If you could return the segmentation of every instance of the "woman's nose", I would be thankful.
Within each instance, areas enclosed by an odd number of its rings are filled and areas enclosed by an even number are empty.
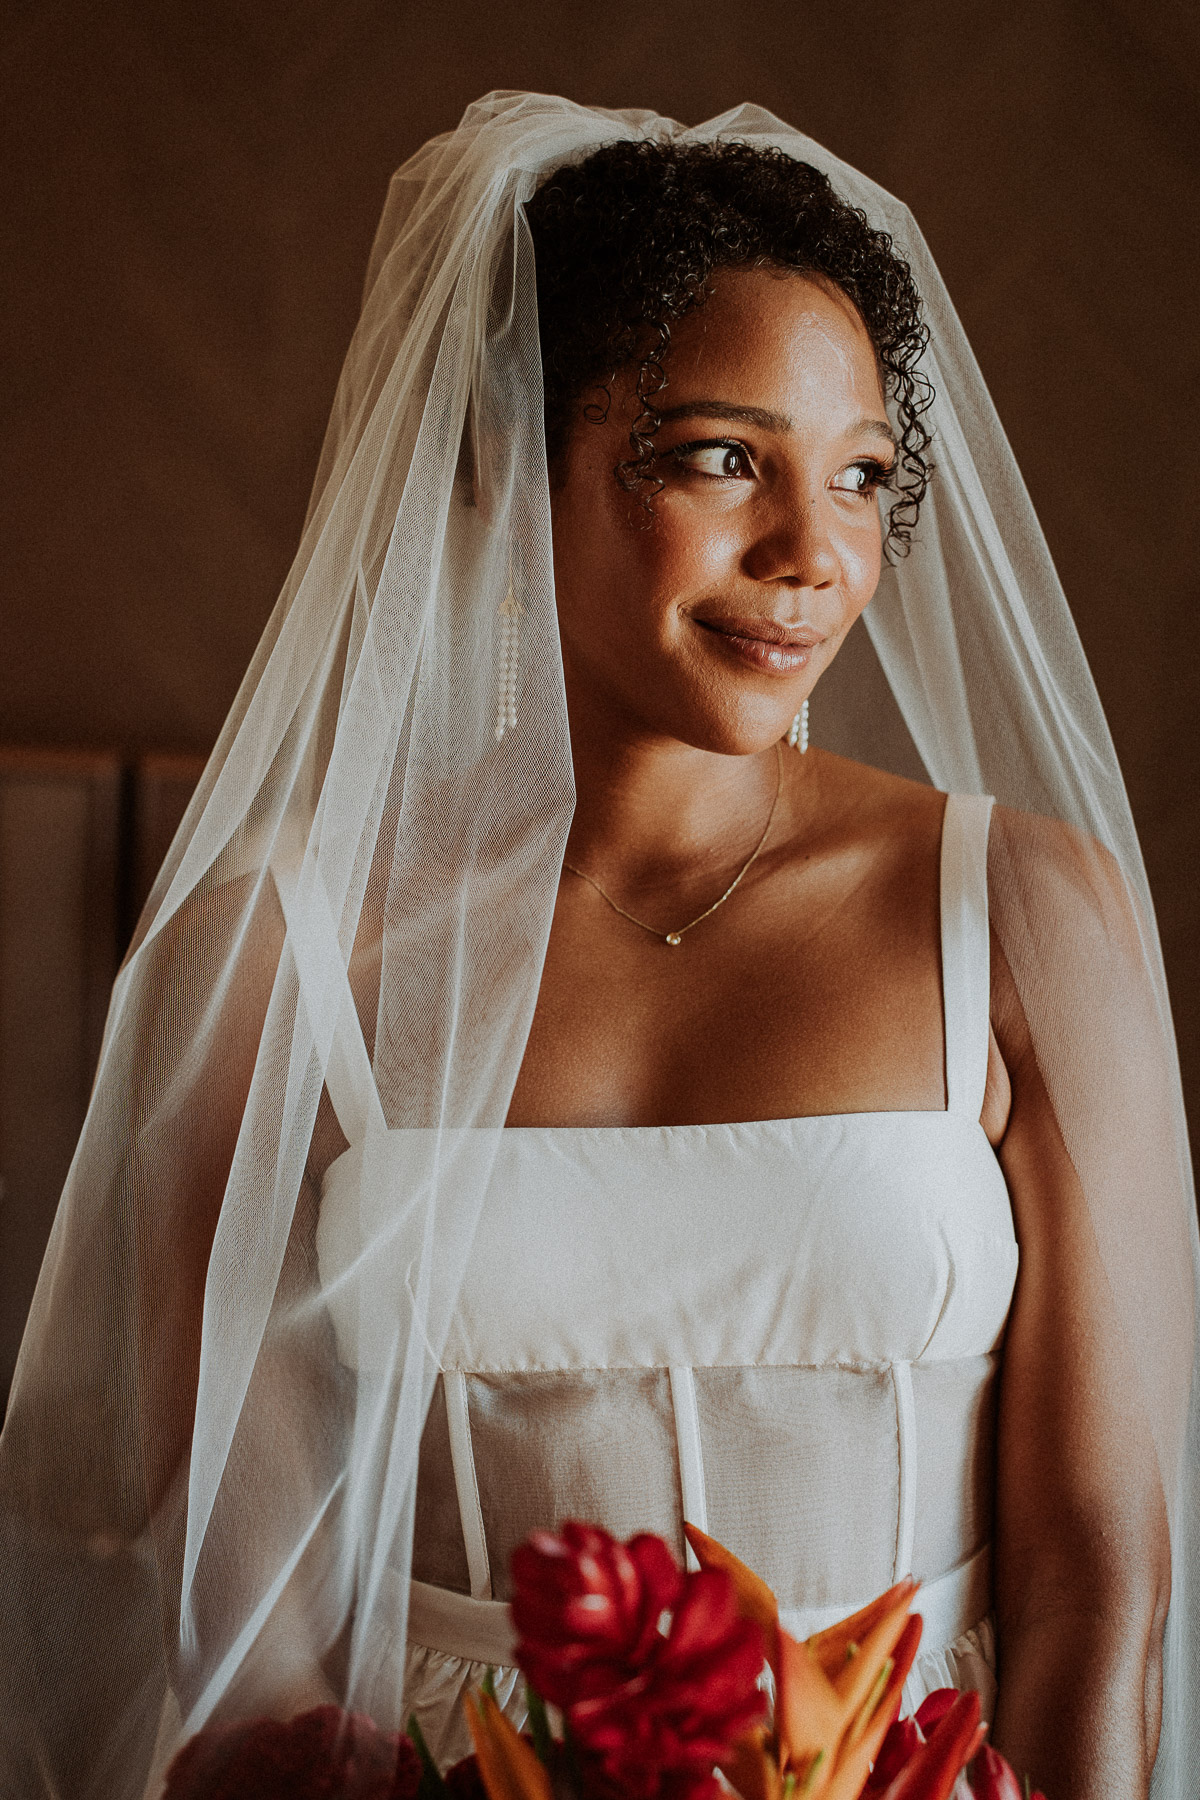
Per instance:
[[[780,582],[794,587],[816,589],[826,588],[837,584],[841,566],[819,497],[789,497],[757,522],[759,528],[749,546],[745,559],[746,571],[758,580]]]

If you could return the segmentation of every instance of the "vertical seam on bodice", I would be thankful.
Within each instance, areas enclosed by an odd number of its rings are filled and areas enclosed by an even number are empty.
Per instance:
[[[680,1478],[682,1513],[684,1521],[707,1533],[707,1503],[698,1407],[693,1368],[686,1365],[673,1365],[668,1368]],[[695,1568],[699,1566],[689,1545],[686,1551],[688,1567]]]
[[[466,1378],[462,1370],[446,1369],[442,1376],[445,1396],[451,1460],[459,1508],[461,1526],[468,1567],[471,1597],[478,1600],[492,1598],[490,1565],[473,1449]]]
[[[917,1458],[915,1405],[910,1362],[892,1362],[891,1371],[896,1411],[897,1469],[897,1533],[892,1578],[894,1582],[911,1573],[915,1538],[917,1489]]]

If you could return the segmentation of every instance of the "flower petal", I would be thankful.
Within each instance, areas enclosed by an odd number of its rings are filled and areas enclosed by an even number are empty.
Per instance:
[[[779,1800],[782,1793],[782,1778],[778,1764],[767,1746],[767,1732],[761,1729],[746,1735],[738,1741],[732,1756],[721,1765],[721,1772],[742,1800]]]
[[[911,1602],[915,1590],[901,1584],[888,1607],[881,1611],[858,1642],[854,1653],[847,1656],[840,1671],[829,1678],[851,1711],[856,1713],[876,1685],[880,1672],[907,1627]]]
[[[854,1644],[861,1645],[881,1618],[898,1607],[903,1611],[908,1611],[919,1585],[906,1578],[865,1607],[838,1624],[812,1636],[808,1642],[830,1679],[834,1679],[845,1668],[849,1649]]]
[[[914,1660],[922,1629],[920,1615],[911,1615],[908,1620],[894,1651],[891,1668],[879,1699],[870,1696],[844,1737],[834,1768],[830,1771],[824,1791],[825,1800],[855,1800],[868,1778],[870,1769],[898,1715],[904,1683]]]
[[[886,1788],[924,1741],[915,1717],[896,1720],[889,1728],[874,1759],[870,1775],[863,1791],[864,1800],[872,1800]]]
[[[980,1735],[980,1702],[978,1694],[968,1691],[961,1694],[929,1739],[908,1762],[885,1791],[883,1800],[948,1800],[963,1767],[978,1747]]]
[[[765,1582],[715,1539],[708,1536],[692,1524],[684,1522],[684,1534],[702,1569],[720,1570],[732,1577],[741,1614],[759,1624],[768,1640],[778,1624],[778,1606],[776,1598]]]
[[[875,1723],[881,1711],[890,1708],[892,1717],[898,1712],[903,1685],[915,1659],[923,1628],[921,1615],[909,1615],[890,1658],[886,1659],[876,1680],[876,1688],[868,1692],[867,1698],[847,1733],[845,1747],[853,1746]]]
[[[953,1706],[958,1698],[958,1690],[950,1686],[930,1691],[917,1709],[914,1717],[923,1734],[928,1737]]]
[[[980,1800],[1023,1800],[1023,1790],[1012,1767],[1002,1755],[989,1745],[984,1745],[976,1760],[970,1783],[973,1794]]]
[[[807,1769],[814,1755],[823,1751],[831,1763],[850,1718],[850,1712],[806,1642],[800,1643],[781,1630],[778,1634],[779,1662],[776,1706],[776,1727],[780,1743],[780,1762],[783,1768]]]
[[[531,1748],[520,1736],[489,1695],[481,1694],[464,1702],[480,1773],[491,1800],[553,1800],[550,1778]]]

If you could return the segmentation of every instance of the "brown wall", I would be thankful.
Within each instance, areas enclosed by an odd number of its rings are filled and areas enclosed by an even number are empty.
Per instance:
[[[1200,609],[1195,570],[1197,421],[1195,168],[1200,32],[1192,0],[1045,0],[1035,4],[814,4],[807,0],[440,1],[320,0],[107,0],[103,7],[17,0],[0,30],[0,109],[14,181],[0,212],[0,259],[14,296],[3,344],[9,397],[0,475],[5,536],[0,741],[203,750],[214,737],[288,562],[388,172],[489,87],[535,87],[605,104],[648,104],[691,122],[748,97],[776,110],[905,198],[925,227],[1009,430],[1066,584],[1122,756],[1160,910],[1189,1084],[1200,1097],[1200,975],[1194,874],[1200,842]]]

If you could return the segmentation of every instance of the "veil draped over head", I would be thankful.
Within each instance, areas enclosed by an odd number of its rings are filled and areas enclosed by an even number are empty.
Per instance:
[[[690,131],[646,111],[609,112],[539,95],[494,93],[418,152],[392,180],[297,555],[270,623],[146,909],[115,987],[95,1090],[38,1284],[0,1450],[0,1789],[11,1795],[141,1800],[179,1741],[212,1718],[278,1708],[320,1661],[346,1704],[362,1704],[382,1633],[402,1643],[421,1428],[533,1013],[574,796],[555,608],[533,254],[523,207],[546,172],[619,138],[742,139],[812,163],[898,245],[925,301],[936,474],[910,555],[886,568],[876,599],[813,703],[816,738],[850,755],[1000,801],[989,859],[994,931],[1010,966],[1111,1293],[1112,1329],[1133,1372],[1133,1410],[1157,1453],[1172,1526],[1174,1569],[1157,1793],[1174,1796],[1196,1766],[1194,1425],[1190,1420],[1197,1238],[1174,1043],[1153,913],[1122,778],[1078,638],[1031,505],[944,286],[907,209],[874,184],[759,108],[743,106]],[[348,1148],[357,1165],[362,1251],[334,1283],[322,1282],[320,1196],[324,1169]],[[397,1129],[410,1134],[404,1192],[379,1147]],[[401,1695],[374,1687],[370,1703],[382,1726],[401,1725]]]

